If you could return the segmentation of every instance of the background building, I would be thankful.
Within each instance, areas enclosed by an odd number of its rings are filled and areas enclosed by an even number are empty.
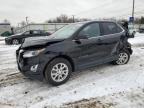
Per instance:
[[[70,24],[68,23],[48,23],[44,24],[29,24],[25,26],[15,29],[15,33],[19,33],[30,30],[42,30],[52,33],[61,28],[64,27],[64,26]]]
[[[11,32],[11,27],[10,23],[0,23],[0,35],[1,35],[6,32],[12,33]]]

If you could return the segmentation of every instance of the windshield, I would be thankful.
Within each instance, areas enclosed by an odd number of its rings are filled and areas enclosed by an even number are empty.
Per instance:
[[[71,24],[64,27],[60,29],[51,35],[52,38],[57,39],[66,39],[72,36],[83,24],[82,23],[78,23],[76,24]]]

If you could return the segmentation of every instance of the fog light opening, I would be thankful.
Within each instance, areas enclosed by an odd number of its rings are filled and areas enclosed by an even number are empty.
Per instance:
[[[31,66],[31,69],[29,69],[33,72],[37,72],[38,64],[36,65]]]

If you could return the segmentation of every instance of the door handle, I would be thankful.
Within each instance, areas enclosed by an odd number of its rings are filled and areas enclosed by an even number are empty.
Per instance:
[[[99,38],[97,42],[97,45],[102,45],[103,43],[102,44],[102,39]]]
[[[74,42],[78,44],[81,44],[81,41],[77,39],[75,40],[71,40]]]

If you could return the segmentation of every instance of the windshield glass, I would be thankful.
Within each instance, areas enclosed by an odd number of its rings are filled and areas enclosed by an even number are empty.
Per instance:
[[[70,37],[84,24],[80,23],[76,23],[78,24],[71,24],[64,27],[60,29],[51,35],[52,38],[57,39],[65,39]]]

